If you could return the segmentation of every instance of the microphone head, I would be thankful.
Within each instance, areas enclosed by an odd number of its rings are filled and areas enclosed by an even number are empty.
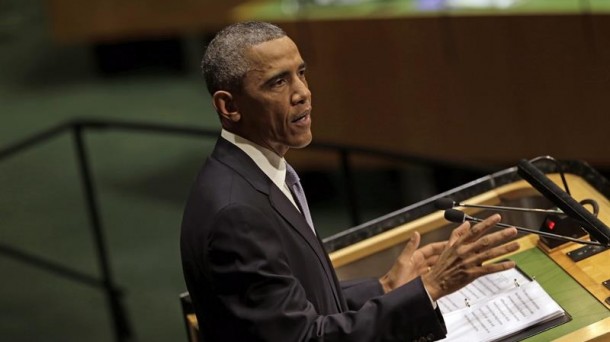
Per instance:
[[[450,209],[454,207],[456,203],[450,198],[440,198],[435,201],[435,205],[437,209],[441,210],[445,210]]]
[[[466,214],[463,212],[459,210],[453,209],[449,209],[445,211],[444,216],[446,220],[452,222],[457,223],[461,223],[465,222],[466,218]]]

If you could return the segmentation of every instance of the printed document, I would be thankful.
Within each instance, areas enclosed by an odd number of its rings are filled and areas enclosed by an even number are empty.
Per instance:
[[[557,304],[535,280],[531,280],[517,269],[510,269],[505,271],[481,277],[459,291],[448,296],[442,298],[437,302],[445,320],[449,335],[443,341],[463,341],[467,342],[478,341],[495,341],[517,333],[530,327],[565,315],[565,311]]]

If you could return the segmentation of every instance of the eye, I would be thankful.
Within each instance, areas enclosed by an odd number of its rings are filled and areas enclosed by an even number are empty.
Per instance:
[[[273,81],[271,85],[273,86],[271,87],[278,87],[282,86],[286,83],[286,79],[284,78],[278,78],[274,80]]]
[[[299,75],[299,77],[304,78],[305,78],[306,70],[305,68],[301,69],[300,69],[298,73]]]

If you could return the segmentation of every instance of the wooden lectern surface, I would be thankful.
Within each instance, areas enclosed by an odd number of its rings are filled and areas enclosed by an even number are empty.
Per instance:
[[[375,236],[331,253],[331,259],[340,275],[342,267],[348,267],[350,263],[357,262],[377,254],[383,253],[394,246],[404,244],[415,230],[424,236],[438,229],[449,228],[440,211],[407,223]],[[566,256],[567,252],[582,246],[570,243],[555,249],[546,255],[580,285],[587,292],[608,310],[607,314],[610,318],[610,305],[604,301],[610,295],[610,291],[602,285],[603,281],[610,279],[610,249],[578,262],[574,262]],[[461,203],[474,204],[498,205],[504,201],[529,196],[540,195],[526,181],[517,181],[486,192]],[[578,201],[585,199],[592,199],[598,202],[599,208],[598,218],[605,223],[610,223],[610,201],[584,180],[578,176],[567,174],[566,178],[570,187],[571,195]],[[572,332],[560,339],[562,341],[594,341],[610,339],[610,319],[606,318]],[[537,248],[538,237],[534,235],[528,235],[519,239],[521,247],[517,253]],[[553,181],[560,184],[560,179],[558,175],[549,175]],[[470,214],[474,214],[478,210],[465,210]]]

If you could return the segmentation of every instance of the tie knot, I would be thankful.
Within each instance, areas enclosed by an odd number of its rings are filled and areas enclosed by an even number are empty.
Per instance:
[[[299,182],[299,178],[296,172],[291,166],[290,164],[286,163],[286,176],[285,180],[287,184],[287,185],[292,186],[297,183]]]

